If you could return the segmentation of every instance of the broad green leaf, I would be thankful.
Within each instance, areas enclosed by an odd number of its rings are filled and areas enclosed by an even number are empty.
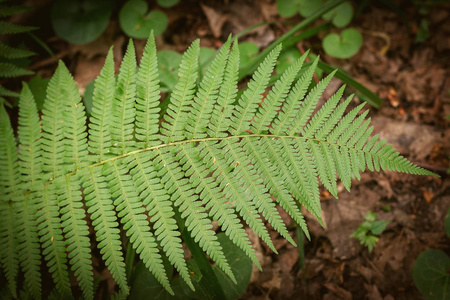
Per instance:
[[[345,2],[343,3],[327,13],[323,15],[323,18],[327,20],[331,20],[332,24],[337,27],[340,28],[347,26],[351,21],[353,17],[353,8],[350,2]]]
[[[50,80],[51,79],[47,78],[43,79],[40,75],[37,75],[31,79],[28,83],[28,85],[35,99],[37,107],[38,110],[41,111],[43,107],[44,99],[45,101],[47,87]]]
[[[157,53],[159,72],[159,78],[162,85],[170,89],[168,90],[173,90],[174,87],[178,79],[178,75],[177,73],[178,67],[181,62],[181,55],[177,52],[169,50],[164,50]]]
[[[302,1],[300,0],[277,0],[276,3],[279,14],[283,17],[290,18],[288,17],[293,17],[299,11],[299,7]]]
[[[112,4],[111,0],[87,0],[83,1],[73,0],[59,0],[54,3],[51,14],[51,19],[53,28],[57,35],[68,42],[76,44],[85,44],[93,41],[99,37],[107,27],[112,11]]]
[[[168,23],[168,19],[164,12],[153,10],[148,13],[148,6],[146,2],[142,0],[130,0],[124,4],[119,14],[119,20],[122,30],[130,37],[141,39],[147,39],[153,29],[153,31],[155,36],[160,35],[167,27]]]
[[[421,253],[414,264],[413,269],[413,278],[416,286],[425,299],[430,300],[443,300],[450,299],[450,257],[441,250],[430,249]]]
[[[84,93],[83,100],[86,110],[87,115],[90,116],[91,116],[92,112],[93,102],[94,88],[95,80],[93,80],[85,87],[85,91]]]
[[[344,59],[349,58],[356,54],[359,50],[362,45],[362,36],[358,30],[353,28],[348,28],[343,30],[340,35],[333,33],[328,34],[322,41],[322,45],[325,52],[329,55],[338,58]]]
[[[304,18],[309,17],[315,12],[320,9],[323,5],[323,1],[321,0],[312,0],[314,1],[308,0],[298,0],[299,5],[298,3],[299,8],[298,10],[301,16],[306,17]]]
[[[240,66],[244,66],[248,64],[253,58],[255,58],[259,51],[259,47],[255,44],[250,42],[243,42],[238,45],[239,48]]]

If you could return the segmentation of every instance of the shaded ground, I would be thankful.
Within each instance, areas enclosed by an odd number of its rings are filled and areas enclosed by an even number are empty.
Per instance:
[[[378,94],[385,101],[380,110],[372,109],[370,114],[377,133],[394,145],[408,159],[441,175],[441,178],[423,177],[393,173],[365,173],[359,181],[353,181],[352,193],[347,192],[340,184],[338,201],[325,192],[321,194],[325,229],[311,217],[307,216],[312,239],[305,244],[306,286],[303,281],[297,250],[278,237],[275,244],[280,254],[276,255],[254,238],[255,247],[259,250],[264,272],[254,271],[250,285],[242,299],[422,299],[413,283],[411,273],[413,264],[418,255],[426,249],[435,248],[450,252],[450,243],[444,232],[444,218],[450,203],[450,181],[445,172],[450,165],[450,128],[445,116],[450,114],[450,21],[450,5],[431,6],[428,14],[430,38],[422,43],[414,43],[419,17],[418,8],[409,1],[395,1],[408,17],[409,26],[394,12],[385,7],[371,5],[351,23],[363,33],[364,43],[360,52],[349,60],[336,60],[321,52],[320,39],[316,37],[300,43],[302,49],[312,48],[325,62],[342,67],[352,76]],[[200,37],[202,46],[218,48],[230,33],[235,34],[254,24],[281,19],[277,13],[275,2],[267,0],[227,1],[184,1],[166,12],[169,16],[169,29],[157,39],[158,49],[170,49],[182,51],[195,39]],[[107,31],[96,41],[88,45],[74,46],[63,42],[52,33],[48,21],[49,1],[40,1],[36,13],[30,13],[28,22],[41,27],[42,38],[56,54],[66,62],[81,90],[98,75],[110,44],[115,44],[116,67],[123,54],[126,39],[114,18]],[[376,212],[381,220],[391,221],[371,254],[349,235],[359,226],[368,211]],[[264,48],[290,28],[286,25],[275,24],[259,28],[242,37],[241,41],[252,41]],[[56,66],[54,60],[37,56],[30,67],[44,77],[51,76]],[[325,98],[333,93],[341,83],[335,79],[324,94]],[[137,51],[142,51],[144,41],[137,41]],[[288,21],[296,22],[301,19],[295,16]],[[290,225],[289,216],[283,216]],[[357,99],[351,107],[359,103]],[[19,82],[9,84],[18,86]]]

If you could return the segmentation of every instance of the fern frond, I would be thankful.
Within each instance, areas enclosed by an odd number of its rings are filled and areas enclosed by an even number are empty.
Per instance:
[[[291,129],[287,132],[290,136],[298,134],[302,129],[310,118],[323,92],[334,75],[336,71],[335,70],[317,84],[306,97],[298,111],[297,115],[289,126],[287,127]]]
[[[243,147],[246,151],[248,156],[253,160],[253,164],[257,172],[262,175],[262,178],[270,193],[286,212],[292,217],[305,233],[308,238],[310,238],[306,223],[295,201],[295,200],[283,184],[283,181],[278,174],[276,167],[271,163],[269,158],[267,155],[266,150],[258,140],[254,139],[249,139],[245,141]]]
[[[20,178],[17,147],[13,131],[8,114],[3,104],[0,104],[0,154],[2,158],[0,162],[0,192],[2,195],[2,202],[17,201],[21,200],[21,193]]]
[[[19,33],[28,32],[37,29],[37,27],[20,25],[7,22],[3,21],[0,21],[0,35],[11,34],[15,34]]]
[[[136,60],[135,49],[132,40],[130,40],[121,66],[119,72],[117,80],[117,85],[114,99],[112,103],[112,116],[110,124],[111,140],[112,146],[111,151],[115,154],[119,155],[124,154],[129,150],[133,149],[135,142],[133,138],[135,113],[135,107],[134,107],[136,92]]]
[[[276,82],[271,90],[263,101],[259,110],[256,114],[255,120],[252,124],[252,132],[256,134],[267,130],[267,128],[272,122],[279,108],[286,98],[289,91],[291,87],[291,85],[299,71],[302,67],[305,59],[310,51],[306,51],[303,55],[292,64],[282,75],[280,79]]]
[[[81,101],[81,97],[74,80],[65,66],[61,61],[57,69],[60,69],[61,79],[61,83],[64,88],[64,95],[65,97],[63,105],[62,116],[64,121],[63,126],[64,140],[64,151],[63,162],[69,166],[65,168],[67,173],[80,169],[90,164],[90,157],[87,150],[88,146],[87,144],[86,119],[84,107],[83,103]]]
[[[85,200],[92,223],[96,233],[97,245],[108,269],[122,291],[128,293],[128,287],[126,278],[125,265],[121,250],[122,248],[117,219],[114,209],[113,203],[107,183],[104,176],[102,176],[102,166],[88,167],[81,174],[84,189]]]
[[[43,249],[42,253],[47,261],[47,265],[55,283],[57,289],[61,295],[70,296],[71,294],[68,269],[66,265],[67,261],[65,244],[62,233],[61,222],[59,215],[58,200],[57,202],[58,196],[56,190],[55,184],[44,185],[41,190],[38,191],[37,196],[39,200],[36,202],[38,230],[41,245]]]
[[[142,201],[151,217],[151,221],[155,230],[155,235],[168,259],[177,270],[183,278],[189,278],[188,270],[184,256],[184,252],[181,246],[180,234],[174,217],[174,213],[169,195],[163,186],[153,164],[152,158],[147,155],[138,154],[132,156],[133,159],[128,163],[128,168],[133,176],[134,185],[136,189],[141,195]]]
[[[217,167],[218,175],[217,179],[220,183],[220,188],[224,190],[222,192],[227,198],[231,199],[237,213],[241,215],[244,220],[263,241],[272,249],[276,252],[276,250],[265,227],[257,213],[257,210],[253,202],[247,199],[248,195],[246,189],[242,186],[242,182],[239,181],[244,174],[233,174],[238,162],[230,157],[226,157],[224,151],[222,151],[222,147],[217,147],[212,143],[207,142],[205,150],[207,157],[213,161]]]
[[[14,97],[19,97],[19,94],[13,91],[7,89],[2,86],[0,86],[0,98],[1,96]]]
[[[184,173],[189,177],[190,185],[200,197],[202,203],[209,212],[210,217],[218,221],[218,224],[229,238],[248,255],[255,264],[261,269],[258,260],[245,231],[242,225],[225,197],[221,194],[220,189],[213,177],[208,177],[209,173],[216,170],[214,166],[215,161],[201,159],[205,145],[202,144],[197,147],[187,144],[182,144],[180,153],[184,154],[182,161]]]
[[[35,53],[31,51],[29,51],[25,49],[15,48],[8,45],[0,42],[0,56],[10,59],[15,59],[28,57],[34,55],[35,55]]]
[[[109,117],[111,114],[111,108],[114,97],[115,84],[114,69],[113,50],[111,47],[108,52],[104,66],[101,71],[100,75],[96,78],[94,86],[93,103],[89,126],[89,151],[94,154],[98,155],[98,161],[104,161],[109,154],[111,145],[110,126],[111,121]]]
[[[183,55],[179,70],[179,78],[172,92],[169,105],[164,120],[166,122],[162,123],[161,132],[164,135],[163,140],[167,143],[182,140],[184,139],[183,131],[186,124],[193,100],[195,87],[195,83],[197,79],[198,70],[199,40],[195,40]]]
[[[182,217],[187,214],[186,223],[187,228],[190,232],[195,242],[198,242],[200,246],[223,271],[236,283],[235,277],[223,253],[222,248],[218,241],[214,231],[210,229],[212,228],[209,220],[206,216],[206,212],[199,213],[200,209],[204,208],[200,205],[204,204],[200,201],[190,202],[183,203],[180,207],[182,211]],[[180,147],[180,150],[176,156],[177,160],[180,162],[180,166],[184,166],[187,160],[191,159],[192,155],[197,155],[197,149],[191,148]],[[196,185],[188,184],[191,186],[191,190],[195,193]]]
[[[0,253],[0,261],[7,280],[10,293],[15,299],[17,296],[17,277],[19,265],[17,251],[18,244],[17,237],[17,230],[16,226],[17,217],[16,215],[18,202],[2,201],[0,203]]]
[[[9,290],[14,297],[17,297],[17,283],[16,279],[19,266],[17,253],[18,251],[17,246],[17,230],[16,225],[18,221],[16,216],[18,208],[22,199],[22,193],[20,183],[20,177],[18,159],[18,153],[16,149],[16,144],[13,132],[8,115],[3,104],[0,104],[0,155],[2,159],[0,162],[0,191],[2,198],[0,201],[0,255],[0,261],[6,276],[8,283]]]
[[[91,266],[90,244],[88,236],[89,229],[85,220],[85,210],[81,207],[83,206],[80,188],[77,178],[65,177],[63,192],[59,197],[59,201],[63,231],[67,242],[67,250],[69,253],[69,262],[82,290],[85,299],[94,299],[93,277],[92,264]]]
[[[5,17],[14,15],[19,14],[26,11],[30,9],[30,7],[19,5],[0,5],[0,17]]]
[[[28,190],[34,190],[40,182],[41,164],[41,159],[40,155],[41,147],[41,129],[38,112],[34,98],[27,84],[25,82],[19,99],[19,120],[18,133],[20,144],[19,161],[19,165],[22,181],[27,184]],[[37,299],[41,299],[41,286],[40,265],[41,264],[39,238],[37,230],[36,213],[36,195],[33,193],[26,193],[19,211],[18,219],[20,220],[18,225],[19,237],[19,260],[25,273],[25,280],[28,291]]]
[[[145,265],[153,274],[156,278],[168,291],[172,292],[162,261],[161,257],[158,251],[156,242],[150,230],[149,224],[144,213],[145,210],[139,200],[138,195],[134,189],[131,178],[125,165],[113,161],[106,164],[103,168],[102,172],[109,184],[112,197],[115,198],[114,204],[126,232],[129,237],[133,247],[140,256]]]
[[[227,130],[231,122],[230,118],[232,113],[233,105],[238,91],[237,87],[239,71],[239,51],[237,41],[234,41],[224,72],[223,83],[220,87],[217,103],[214,107],[211,118],[211,121],[208,125],[209,128],[208,133],[211,137],[224,137],[228,135]]]
[[[215,106],[217,97],[218,89],[223,80],[223,76],[231,42],[231,35],[222,47],[212,62],[205,75],[200,83],[199,88],[194,98],[192,106],[191,116],[188,120],[186,126],[186,136],[188,139],[197,138],[203,138],[207,136],[206,132],[206,128],[210,120],[214,106]]]
[[[286,132],[290,125],[293,118],[294,118],[303,102],[302,101],[306,94],[308,88],[313,78],[314,73],[317,67],[319,57],[317,57],[309,68],[305,72],[296,83],[289,94],[286,100],[286,103],[284,103],[281,110],[272,124],[272,128],[268,129],[271,133],[278,136],[282,133]]]
[[[181,233],[188,232],[193,239],[231,280],[236,281],[211,223],[215,220],[231,241],[244,251],[257,266],[261,268],[245,230],[243,221],[275,252],[265,221],[290,243],[295,244],[275,207],[277,203],[289,214],[309,237],[307,227],[301,212],[302,205],[322,224],[319,191],[319,181],[336,197],[338,177],[349,190],[353,180],[366,170],[394,170],[412,174],[435,175],[411,163],[377,135],[371,137],[373,130],[366,112],[360,113],[363,104],[345,114],[352,95],[339,104],[344,92],[344,86],[318,109],[317,104],[332,75],[325,78],[308,92],[318,61],[314,61],[297,82],[293,83],[304,64],[305,54],[286,71],[263,99],[280,47],[275,48],[258,68],[241,97],[236,103],[239,55],[236,41],[230,50],[230,38],[218,53],[202,81],[197,86],[199,42],[194,42],[183,56],[178,81],[172,93],[169,106],[160,126],[158,78],[155,43],[152,35],[146,45],[141,63],[137,68],[133,44],[130,40],[116,83],[112,50],[108,54],[105,65],[95,83],[93,111],[87,136],[84,108],[74,80],[61,61],[49,84],[40,126],[38,112],[29,88],[24,84],[19,103],[19,154],[6,109],[0,104],[0,179],[0,260],[3,272],[8,281],[8,295],[41,298],[40,263],[43,255],[57,289],[49,298],[71,298],[71,287],[67,260],[83,292],[83,298],[92,299],[95,294],[90,257],[89,229],[87,219],[91,220],[98,247],[107,268],[120,288],[118,296],[125,297],[129,293],[122,247],[121,230],[145,265],[168,292],[173,293],[161,257],[165,255],[186,283],[193,288],[182,245]],[[25,278],[25,292],[17,294],[17,278]],[[17,277],[19,263],[25,274]]]
[[[270,76],[274,68],[278,56],[281,50],[281,43],[271,51],[255,72],[246,89],[239,100],[237,105],[234,110],[231,119],[231,133],[237,135],[249,129],[250,129],[250,121],[252,120],[257,109],[262,96],[269,82]]]
[[[65,145],[64,140],[64,120],[63,116],[65,109],[65,101],[67,94],[67,89],[65,80],[64,67],[62,62],[60,62],[53,76],[49,82],[47,89],[47,95],[43,105],[42,128],[42,170],[45,174],[43,180],[52,180],[64,173],[64,168],[63,166]]]
[[[143,148],[146,148],[157,145],[159,137],[157,135],[159,128],[158,124],[159,120],[159,100],[160,96],[159,87],[158,71],[155,40],[152,32],[148,40],[141,60],[137,77],[136,117],[136,138],[140,141]]]
[[[18,258],[24,274],[26,289],[35,299],[41,299],[41,291],[42,290],[41,283],[42,281],[40,272],[41,260],[39,238],[36,219],[35,217],[37,213],[36,208],[36,200],[33,194],[26,195],[17,215],[19,222],[17,225],[18,235]]]
[[[17,66],[11,63],[4,62],[0,62],[0,77],[7,77],[5,78],[13,77],[17,77],[22,76],[29,75],[33,74],[33,72]]]
[[[292,238],[290,236],[279,215],[273,202],[270,198],[267,189],[263,183],[262,179],[258,177],[256,172],[250,163],[246,155],[245,156],[241,146],[230,142],[230,140],[225,140],[222,150],[229,153],[236,163],[235,171],[237,178],[242,173],[245,187],[249,197],[254,204],[256,208],[262,215],[272,226],[275,230],[288,240],[291,244],[296,245]],[[275,248],[271,249],[276,253],[277,252]],[[268,244],[269,248],[272,245]]]

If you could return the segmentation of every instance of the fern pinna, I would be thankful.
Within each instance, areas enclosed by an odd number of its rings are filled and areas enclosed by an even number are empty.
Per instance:
[[[5,108],[1,106],[0,148],[1,154],[1,263],[11,294],[16,298],[19,268],[24,272],[24,290],[34,298],[40,299],[42,294],[41,257],[45,260],[59,294],[68,298],[71,294],[70,275],[76,277],[85,299],[92,299],[95,295],[88,222],[92,224],[100,253],[107,267],[123,293],[129,293],[122,247],[121,232],[125,234],[142,261],[167,291],[172,292],[170,281],[163,266],[162,255],[166,257],[189,286],[193,288],[184,255],[179,224],[176,215],[180,216],[193,239],[220,268],[234,280],[234,276],[211,224],[214,219],[232,242],[242,249],[256,265],[260,266],[241,219],[276,253],[264,220],[294,245],[295,244],[275,207],[279,205],[309,234],[299,207],[304,206],[322,223],[319,197],[319,181],[337,198],[337,176],[348,190],[352,180],[366,170],[395,170],[412,174],[435,175],[410,163],[377,135],[371,137],[370,119],[366,119],[367,112],[359,114],[363,104],[344,114],[352,96],[340,102],[344,90],[343,86],[313,115],[319,98],[333,75],[329,75],[308,92],[317,63],[305,64],[305,55],[298,60],[274,83],[267,96],[263,98],[281,47],[275,48],[261,64],[239,98],[237,84],[239,65],[239,53],[236,42],[227,41],[217,54],[203,78],[198,82],[199,41],[195,41],[184,54],[179,70],[179,79],[172,93],[166,114],[160,119],[160,97],[155,40],[150,36],[139,67],[136,62],[134,45],[130,42],[116,80],[111,49],[104,66],[95,83],[92,114],[88,123],[79,92],[68,70],[61,61],[49,85],[41,119],[30,91],[25,83],[21,93],[19,106],[18,147]]]

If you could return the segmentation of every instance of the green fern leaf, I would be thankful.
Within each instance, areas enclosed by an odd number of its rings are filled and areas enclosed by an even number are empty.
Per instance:
[[[15,97],[19,97],[19,94],[13,91],[7,89],[1,86],[0,87],[0,96]]]
[[[211,117],[214,106],[215,106],[219,87],[223,80],[224,69],[226,64],[232,37],[229,37],[226,43],[222,47],[211,63],[211,65],[207,71],[200,84],[192,105],[192,117],[188,119],[186,126],[186,136],[188,139],[197,138],[203,138],[207,136],[206,132],[206,128]]]
[[[85,220],[85,211],[82,207],[82,198],[77,176],[71,180],[71,177],[66,177],[66,181],[64,185],[63,193],[59,197],[60,211],[62,215],[61,219],[63,231],[67,242],[67,250],[69,253],[69,262],[82,290],[85,299],[94,299],[93,280],[93,275],[90,254],[90,244],[88,236],[89,230]]]
[[[33,73],[33,72],[17,66],[13,64],[4,62],[0,62],[0,77],[17,77],[34,74]]]
[[[10,5],[6,6],[4,5],[0,5],[0,17],[5,17],[14,15],[19,14],[23,12],[27,11],[31,8],[30,7],[18,5]]]
[[[18,133],[20,144],[19,161],[19,165],[22,181],[27,184],[29,191],[36,189],[40,182],[41,162],[40,152],[41,150],[41,129],[38,112],[34,98],[27,84],[25,82],[19,99],[19,122]],[[37,223],[35,218],[36,212],[36,199],[34,193],[26,193],[19,214],[19,222],[18,226],[19,236],[19,260],[25,273],[25,280],[27,289],[34,298],[41,299],[40,251],[39,238],[37,230]]]
[[[249,83],[247,88],[240,98],[231,118],[232,123],[231,124],[232,128],[231,133],[237,135],[249,129],[250,129],[250,123],[257,108],[263,94],[269,82],[270,76],[274,68],[278,56],[281,50],[281,44],[280,44],[270,52],[255,72],[252,79]]]
[[[114,209],[113,203],[107,183],[104,177],[101,173],[102,166],[88,167],[81,174],[84,189],[85,200],[92,223],[96,233],[97,245],[104,260],[112,276],[119,286],[122,291],[128,293],[128,287],[126,278],[125,265],[123,257],[120,250],[122,249],[118,226],[117,218]]]
[[[239,163],[231,158],[225,157],[220,146],[216,148],[214,144],[207,141],[205,151],[211,160],[214,161],[219,173],[217,179],[220,183],[220,188],[223,189],[222,193],[228,198],[233,200],[236,212],[240,214],[244,220],[265,243],[276,252],[276,250],[271,240],[269,235],[260,218],[257,214],[257,210],[253,203],[248,201],[246,191],[239,182],[239,176],[235,176],[231,174]]]
[[[14,34],[28,32],[37,29],[37,27],[20,25],[7,22],[3,21],[0,21],[0,35],[10,34]]]
[[[164,118],[166,122],[162,124],[161,133],[165,135],[162,139],[167,143],[178,141],[184,139],[183,130],[187,121],[194,94],[195,83],[197,79],[198,69],[199,40],[196,40],[188,49],[184,54],[179,69],[179,79],[173,90],[167,112]]]
[[[104,165],[102,172],[109,184],[111,195],[115,199],[114,204],[125,230],[130,238],[133,247],[140,256],[147,268],[154,274],[157,279],[167,290],[171,291],[170,285],[162,263],[161,257],[158,251],[156,242],[150,230],[149,224],[144,213],[144,209],[139,201],[138,194],[136,193],[126,166],[113,161]]]
[[[272,128],[270,128],[270,132],[275,135],[280,135],[281,133],[285,133],[291,121],[295,116],[303,102],[302,101],[313,78],[314,73],[317,67],[319,58],[318,56],[308,69],[301,77],[294,86],[290,92],[286,100],[286,103],[283,104],[282,109],[279,113],[277,117],[272,124]]]
[[[25,58],[34,55],[36,53],[23,49],[11,47],[3,43],[0,43],[0,56],[10,59],[12,59]]]
[[[158,72],[156,51],[156,47],[153,34],[152,32],[144,50],[137,77],[136,119],[136,138],[142,142],[142,147],[146,148],[157,145],[159,137],[157,135],[159,128],[158,124],[159,120],[159,114],[160,108],[158,107],[160,98]]]
[[[285,100],[288,93],[290,89],[291,85],[299,71],[302,67],[305,59],[310,51],[307,51],[298,59],[286,70],[281,77],[275,84],[262,103],[260,110],[256,114],[255,120],[252,124],[252,133],[259,133],[265,131],[272,122],[275,116],[277,111]]]
[[[57,289],[61,295],[70,296],[71,294],[68,270],[65,244],[62,233],[61,222],[59,215],[58,200],[57,202],[58,196],[54,183],[49,185],[44,185],[40,191],[37,194],[39,201],[36,202],[38,230],[41,245],[43,249],[42,254],[43,254],[50,272],[51,273]]]
[[[92,111],[89,126],[89,151],[94,154],[98,155],[98,161],[102,161],[106,159],[110,150],[111,145],[110,124],[111,107],[114,97],[115,82],[114,71],[113,49],[110,48],[107,55],[104,67],[102,69],[99,77],[95,80]]]
[[[227,130],[231,122],[230,118],[232,113],[232,105],[234,102],[238,91],[237,86],[239,71],[239,51],[237,41],[234,42],[234,43],[225,68],[223,83],[220,87],[217,101],[217,105],[214,106],[212,114],[211,121],[208,125],[208,134],[212,137],[224,137],[228,135]]]
[[[124,154],[130,149],[134,148],[135,141],[133,139],[133,135],[134,127],[133,123],[135,118],[135,107],[136,85],[135,81],[136,75],[136,64],[135,49],[132,41],[130,40],[128,44],[127,50],[118,75],[116,93],[112,105],[112,116],[110,124],[111,139],[112,145],[112,152],[119,155]]]
[[[177,229],[176,221],[173,217],[174,213],[169,195],[161,183],[151,159],[154,158],[147,155],[139,154],[133,156],[128,165],[128,168],[133,176],[133,180],[135,188],[140,193],[149,215],[152,216],[151,221],[155,229],[155,234],[170,262],[177,270],[181,274],[182,278],[189,278],[188,270],[181,245],[180,233]]]
[[[116,82],[111,48],[95,85],[93,110],[87,135],[85,113],[77,88],[67,69],[61,61],[49,84],[40,127],[37,109],[29,88],[24,84],[19,103],[19,154],[6,109],[0,105],[0,153],[4,159],[0,163],[0,189],[5,198],[0,201],[0,259],[9,287],[9,293],[16,296],[19,262],[24,272],[26,292],[35,298],[41,298],[40,261],[44,258],[55,283],[58,297],[71,298],[71,288],[67,261],[79,284],[85,298],[92,299],[95,295],[87,219],[91,220],[102,259],[120,289],[118,296],[125,297],[129,293],[122,247],[121,232],[125,235],[146,266],[166,290],[174,294],[161,259],[163,254],[176,269],[180,277],[193,289],[182,245],[181,233],[185,230],[222,271],[236,281],[210,221],[215,220],[231,241],[243,250],[256,265],[261,268],[243,225],[241,218],[276,254],[276,250],[263,219],[290,243],[295,244],[275,207],[277,203],[289,214],[309,237],[301,206],[310,211],[322,225],[319,192],[319,181],[336,197],[338,176],[348,190],[353,180],[366,170],[394,170],[412,174],[435,175],[411,163],[377,135],[371,137],[373,129],[361,105],[345,114],[352,96],[339,103],[344,91],[344,86],[319,108],[315,106],[332,77],[332,73],[308,92],[318,61],[314,61],[297,82],[293,83],[303,65],[306,54],[293,64],[268,91],[270,76],[281,48],[275,48],[258,68],[240,99],[236,103],[239,56],[236,40],[230,52],[230,38],[219,51],[202,81],[197,86],[199,42],[194,42],[184,54],[177,83],[161,126],[159,112],[159,87],[155,43],[151,35],[138,68],[131,40]]]

